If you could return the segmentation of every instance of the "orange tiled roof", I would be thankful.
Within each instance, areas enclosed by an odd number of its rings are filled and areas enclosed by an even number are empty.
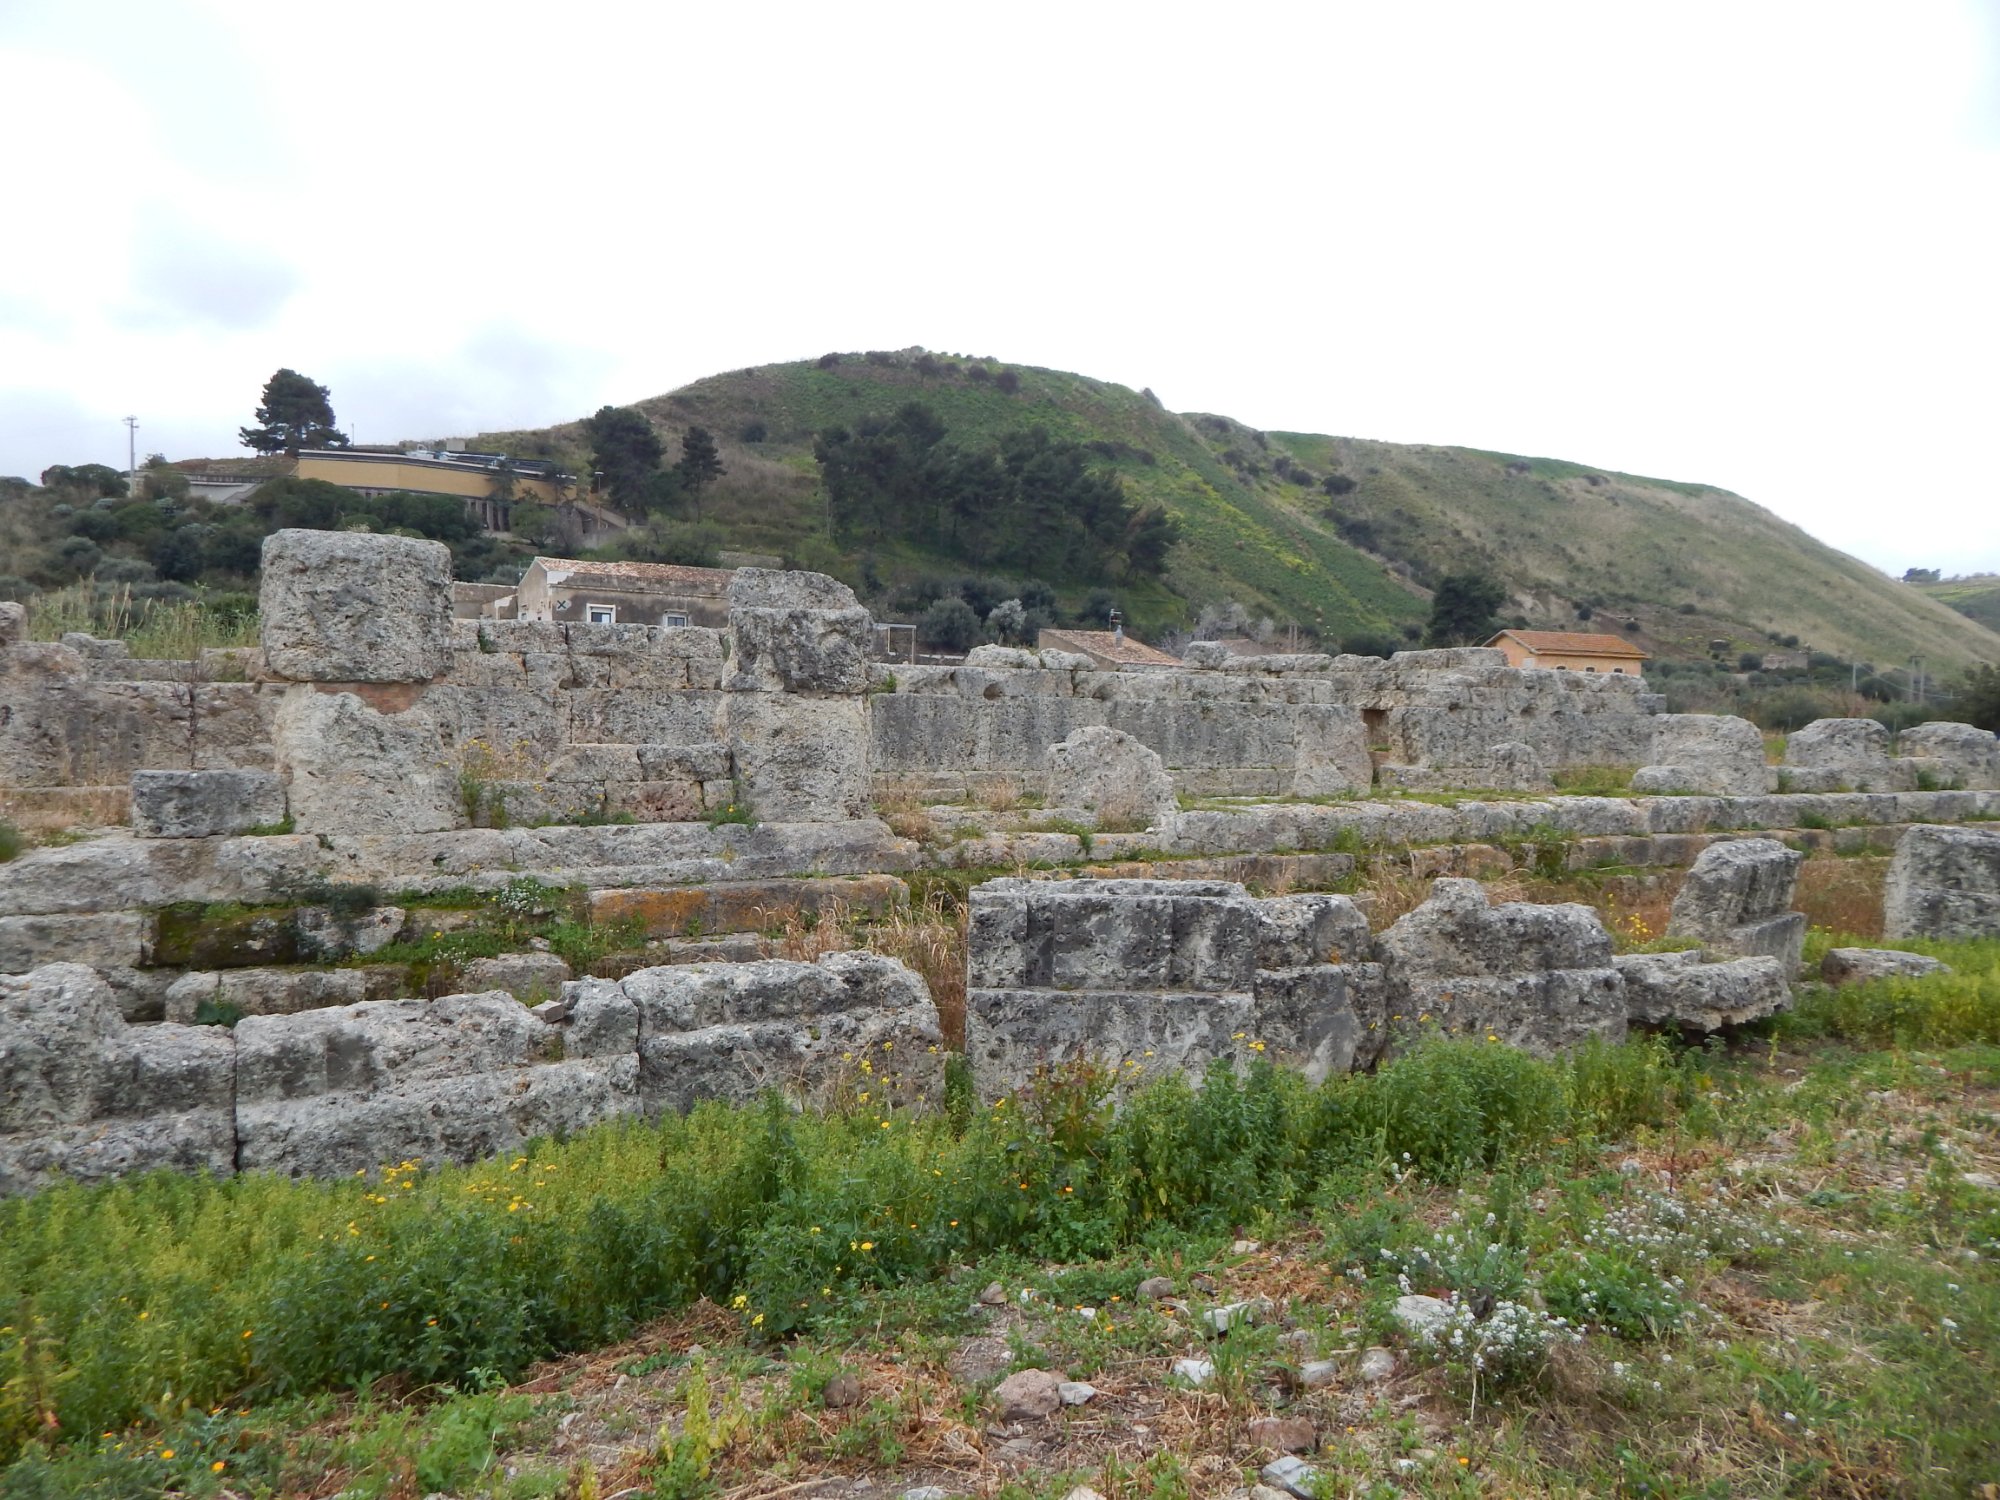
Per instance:
[[[1182,666],[1178,658],[1126,635],[1121,638],[1109,631],[1091,631],[1071,629],[1049,629],[1040,632],[1038,644],[1045,648],[1072,649],[1097,657],[1122,664],[1149,666]]]
[[[1617,636],[1606,634],[1557,631],[1544,631],[1509,629],[1500,632],[1487,642],[1489,646],[1496,645],[1503,637],[1512,639],[1535,654],[1564,654],[1606,656],[1649,659],[1649,654]]]

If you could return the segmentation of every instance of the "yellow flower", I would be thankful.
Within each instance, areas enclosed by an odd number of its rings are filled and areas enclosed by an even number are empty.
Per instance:
[[[765,1319],[765,1315],[761,1313],[757,1313],[751,1320],[751,1326],[755,1327],[761,1325]]]
[[[253,1330],[246,1329],[242,1335],[243,1339],[247,1340],[253,1337]]]
[[[872,1251],[874,1247],[874,1242],[870,1241],[862,1241],[858,1248],[864,1252]]]
[[[160,1454],[161,1460],[171,1460],[175,1455],[175,1450],[171,1449],[163,1449]]]
[[[740,1310],[748,1306],[748,1302],[747,1295],[739,1293],[732,1301],[732,1308]]]
[[[210,1465],[212,1473],[222,1473],[226,1467],[225,1461],[217,1460]]]

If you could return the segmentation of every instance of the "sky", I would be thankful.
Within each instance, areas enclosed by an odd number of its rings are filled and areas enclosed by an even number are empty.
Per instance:
[[[384,442],[558,422],[731,369],[834,351],[925,346],[1151,387],[1172,410],[1222,412],[1255,426],[1547,456],[1732,489],[1882,568],[2000,569],[2000,0],[1678,4],[1144,4],[528,5],[421,0],[303,8],[237,0],[0,0],[0,476],[125,456],[130,413],[142,455],[229,456],[271,372],[287,365],[325,384],[355,441]]]

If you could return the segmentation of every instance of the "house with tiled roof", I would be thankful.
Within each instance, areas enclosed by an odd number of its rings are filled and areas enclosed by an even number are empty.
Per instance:
[[[514,618],[590,624],[625,624],[725,627],[728,621],[727,592],[734,570],[642,562],[581,560],[537,556],[528,566],[514,595]]]
[[[1180,667],[1182,663],[1179,658],[1128,636],[1119,625],[1109,632],[1072,629],[1042,629],[1038,634],[1037,649],[1066,651],[1090,656],[1100,668],[1111,670]]]
[[[1631,675],[1641,675],[1649,654],[1617,636],[1598,633],[1504,629],[1484,644],[1502,651],[1511,667]]]

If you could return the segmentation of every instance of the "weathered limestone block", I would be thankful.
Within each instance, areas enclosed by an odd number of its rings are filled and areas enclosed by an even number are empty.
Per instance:
[[[1122,731],[1101,726],[1079,729],[1064,740],[1049,747],[1044,777],[1048,801],[1056,806],[1085,808],[1095,814],[1098,825],[1108,828],[1136,829],[1157,826],[1169,820],[1179,810],[1172,781],[1157,753]]]
[[[1199,1073],[1219,1057],[1243,1066],[1259,1055],[1305,1069],[1317,1077],[1352,1067],[1380,1041],[1381,968],[1352,961],[1367,955],[1366,921],[1345,897],[1303,896],[1256,902],[1238,884],[1216,881],[1095,880],[1066,882],[999,880],[974,888],[968,915],[968,1050],[977,1086],[991,1098],[1014,1090],[1044,1064],[1085,1056]]]
[[[619,982],[638,1014],[639,1090],[646,1112],[684,1111],[704,1099],[747,1101],[772,1090],[816,1102],[844,1086],[866,1088],[886,1106],[933,1102],[942,1095],[943,1061],[938,1015],[921,979],[899,962],[869,952],[832,953],[815,965],[778,960],[736,964],[689,964],[642,970]],[[587,992],[593,981],[569,986],[565,996]]]
[[[1686,1032],[1713,1032],[1790,1009],[1792,999],[1787,969],[1781,960],[1768,955],[1705,963],[1697,949],[1659,953],[1620,955],[1613,962],[1624,981],[1628,1016],[1633,1023],[1657,1027],[1672,1026]]]
[[[391,998],[380,993],[381,982],[362,969],[317,970],[276,967],[248,967],[213,971],[191,971],[172,981],[164,995],[164,1015],[167,1022],[194,1024],[204,1003],[244,1015],[282,1015],[331,1007],[353,1005],[367,1000]]]
[[[1932,721],[1903,731],[1896,742],[1899,755],[1921,759],[1931,763],[1944,784],[1965,789],[1979,790],[2000,788],[2000,736],[1968,724]]]
[[[1303,798],[1333,796],[1354,792],[1365,793],[1373,783],[1374,769],[1368,749],[1366,729],[1360,711],[1347,705],[1302,705],[1293,712],[1294,751],[1289,795]]]
[[[452,638],[451,561],[449,549],[439,542],[376,534],[285,529],[271,534],[263,543],[260,600],[262,643],[269,670],[280,677],[304,681],[359,682],[417,682],[440,675],[450,663]]]
[[[191,838],[248,833],[251,829],[281,824],[287,814],[284,782],[273,772],[253,770],[139,770],[131,779],[131,813],[134,832],[142,837]]]
[[[237,1024],[236,1111],[239,1166],[294,1175],[334,1176],[404,1159],[465,1162],[517,1148],[534,1135],[572,1132],[637,1108],[636,1011],[615,985],[578,993],[561,1026],[544,1023],[504,992],[370,1003],[282,1016],[252,1016]]]
[[[68,963],[49,965],[21,977],[0,978],[0,1196],[28,1191],[64,1176],[95,1180],[161,1167],[229,1173],[234,1169],[233,1047],[229,1033],[217,1029],[126,1025],[110,987],[90,968]]]
[[[1081,654],[1050,649],[1033,649],[984,644],[975,647],[967,654],[964,665],[969,668],[1007,668],[1041,672],[1093,671],[1095,664],[1090,657]]]
[[[1627,1025],[1622,982],[1611,962],[1611,940],[1594,911],[1582,905],[1491,904],[1477,880],[1441,877],[1427,900],[1374,939],[1391,986],[1391,1037],[1409,1037],[1430,1029],[1484,1036],[1544,1055],[1593,1037],[1622,1039]]]
[[[1861,948],[1835,948],[1828,951],[1821,962],[1820,977],[1826,983],[1836,987],[1853,983],[1864,983],[1887,978],[1917,978],[1932,974],[1950,972],[1949,966],[1930,956],[1897,950]]]
[[[1761,731],[1751,722],[1734,716],[1699,714],[1659,714],[1650,718],[1651,740],[1646,764],[1633,778],[1631,785],[1637,791],[1723,795],[1760,795],[1768,791],[1771,774],[1767,767]]]
[[[132,911],[68,915],[0,916],[0,974],[27,973],[48,964],[63,962],[82,963],[95,968],[142,965],[151,961],[156,924],[150,914]]]
[[[847,586],[825,575],[800,571],[738,569],[728,589],[730,624],[737,645],[728,686],[739,691],[750,690],[845,694],[863,693],[868,683],[867,656],[872,632],[870,617]]]
[[[1924,937],[1953,939],[2000,936],[2000,829],[1989,826],[1917,825],[1904,832],[1891,863],[1884,887],[1884,936],[1893,939]]]
[[[28,618],[26,606],[18,601],[0,601],[0,651],[9,648],[26,639]]]
[[[328,961],[354,956],[371,955],[404,936],[409,916],[403,908],[390,905],[350,913],[326,907],[301,907],[292,916],[302,959]]]
[[[746,692],[727,695],[726,741],[744,797],[758,819],[780,822],[823,822],[869,816],[871,808],[870,742],[867,701],[860,697],[801,698],[787,694]]]
[[[1837,779],[1838,785],[1800,785],[1796,774],[1788,779],[1793,789],[1810,791],[1847,790],[1866,792],[1915,790],[1915,771],[1890,759],[1890,732],[1873,719],[1820,719],[1788,736],[1784,761],[1785,768],[1822,773],[1810,780]]]
[[[1803,855],[1770,838],[1749,838],[1720,841],[1704,850],[1690,870],[1672,904],[1668,935],[1698,939],[1708,953],[1746,957],[1766,955],[1780,959],[1788,976],[1799,966],[1806,924],[1804,915],[1790,910]]]
[[[475,960],[464,965],[461,981],[475,992],[504,991],[525,1004],[532,1005],[558,996],[572,976],[569,965],[555,953],[527,952]]]
[[[435,722],[421,701],[393,714],[378,711],[351,692],[325,692],[303,684],[286,693],[273,725],[279,772],[289,780],[289,807],[297,832],[320,834],[413,833],[455,828],[465,821],[457,771],[449,762]]]

